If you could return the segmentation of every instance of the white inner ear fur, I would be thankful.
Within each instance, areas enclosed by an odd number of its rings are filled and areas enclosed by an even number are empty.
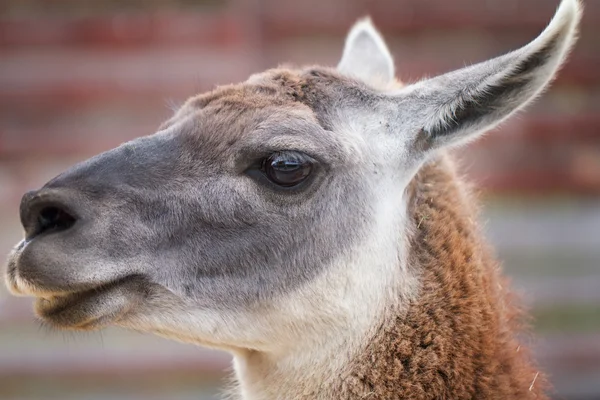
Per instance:
[[[343,53],[342,58],[337,67],[339,71],[345,74],[359,79],[370,85],[378,87],[388,87],[394,80],[395,71],[393,59],[389,50],[382,37],[373,25],[369,18],[364,18],[356,23],[352,28],[347,36]]]
[[[434,136],[433,147],[456,146],[468,143],[499,124],[530,103],[544,90],[548,87],[576,41],[578,24],[581,18],[581,5],[579,0],[562,0],[554,17],[546,29],[534,40],[522,48],[501,56],[404,87],[398,93],[398,99],[403,99],[404,104],[412,104],[413,108],[407,110],[402,122],[416,131],[420,129]]]

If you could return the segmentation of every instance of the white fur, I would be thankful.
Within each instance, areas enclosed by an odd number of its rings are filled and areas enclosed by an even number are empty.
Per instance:
[[[405,230],[406,207],[402,196],[403,188],[390,179],[379,194],[375,229],[362,245],[327,268],[326,273],[280,302],[279,308],[285,312],[277,318],[289,319],[287,330],[298,324],[298,336],[292,335],[289,342],[279,351],[263,353],[242,353],[235,356],[235,368],[243,398],[250,400],[282,398],[287,399],[303,398],[308,393],[324,394],[332,383],[340,378],[344,367],[367,341],[366,339],[382,317],[386,308],[404,306],[400,299],[412,299],[416,294],[418,285],[416,277],[411,275],[406,268],[407,245],[402,239],[407,236]]]
[[[359,177],[372,184],[371,203],[364,208],[373,212],[371,230],[356,247],[324,268],[320,276],[269,304],[250,309],[222,311],[200,308],[166,289],[147,298],[118,321],[120,325],[143,331],[149,331],[174,339],[229,351],[234,355],[234,366],[244,400],[315,398],[335,398],[335,394],[326,395],[328,387],[340,377],[349,361],[368,343],[368,339],[388,310],[397,312],[418,295],[419,281],[408,269],[407,208],[405,190],[421,162],[410,161],[408,141],[415,129],[396,116],[391,119],[393,102],[377,110],[345,110],[339,107],[335,131],[347,139],[347,145],[365,165],[374,165],[371,175]],[[341,72],[358,78],[373,86],[389,85],[394,79],[393,60],[382,38],[368,20],[361,20],[350,31],[339,68]],[[556,16],[541,36],[522,50],[523,54],[536,51],[558,32],[563,32],[563,42],[549,64],[543,68],[533,92],[538,93],[552,77],[563,60],[573,41],[575,27],[580,15],[579,3],[575,0],[563,0]],[[454,104],[450,103],[425,122],[426,127],[441,123],[452,117]],[[432,81],[424,81],[390,96],[411,93]],[[492,75],[486,83],[491,84],[502,75]],[[15,288],[26,290],[25,284],[18,281]]]
[[[347,37],[342,57],[337,67],[340,72],[359,79],[376,87],[387,87],[394,79],[394,64],[393,59],[383,39],[372,23],[369,18],[364,18],[356,23],[350,31]]]
[[[506,99],[505,107],[508,112],[499,117],[490,116],[481,120],[479,124],[468,128],[468,132],[452,135],[442,145],[463,145],[478,138],[481,134],[495,127],[529,104],[547,88],[566,59],[577,38],[577,28],[582,12],[579,0],[562,0],[555,15],[545,30],[534,40],[522,48],[502,56],[434,78],[425,80],[397,91],[396,95],[405,96],[412,92],[421,92],[420,97],[427,99],[427,93],[443,93],[437,95],[439,103],[430,102],[431,112],[425,112],[418,116],[425,131],[433,131],[441,127],[447,127],[454,119],[457,109],[461,108],[465,101],[488,92],[490,88],[514,73],[515,68],[523,60],[540,51],[552,40],[558,37],[558,46],[551,54],[551,58],[538,68],[532,76],[523,76],[523,79],[531,78],[529,84],[523,88],[522,92],[517,99]],[[475,87],[469,91],[465,91],[465,86]],[[457,82],[455,87],[448,83]]]
[[[358,246],[326,267],[322,275],[269,305],[250,310],[228,311],[199,310],[176,299],[169,306],[151,304],[122,320],[121,324],[143,330],[148,330],[175,339],[230,351],[234,356],[234,366],[242,398],[246,400],[303,398],[304,394],[316,391],[322,394],[337,380],[352,357],[368,342],[367,338],[383,319],[384,311],[401,311],[409,300],[417,296],[418,280],[407,268],[408,248],[406,226],[407,210],[405,190],[415,171],[404,169],[390,170],[389,164],[396,161],[399,143],[372,139],[385,134],[380,120],[371,115],[358,120],[340,112],[334,129],[354,144],[353,152],[359,157],[369,157],[363,161],[375,166],[373,175],[362,178],[372,183],[372,204],[365,206],[373,212],[371,231]]]
[[[35,296],[44,298],[46,297],[50,297],[56,293],[50,292],[37,287],[21,277],[17,269],[11,277],[7,276],[6,284],[10,293],[16,296]],[[14,258],[18,258],[23,248],[23,243],[26,240],[21,240],[13,249],[9,255],[9,259]]]
[[[174,339],[230,351],[234,356],[234,365],[242,398],[246,400],[271,399],[297,399],[309,392],[323,393],[340,376],[344,367],[366,342],[366,338],[381,320],[385,309],[393,306],[399,309],[403,306],[401,299],[413,299],[416,295],[418,284],[417,279],[409,273],[406,267],[407,245],[405,241],[406,205],[403,199],[404,186],[391,177],[385,177],[377,186],[375,221],[372,231],[361,245],[330,265],[319,278],[279,299],[272,306],[237,312],[202,310],[183,304],[169,304],[168,311],[158,305],[149,305],[122,320],[119,324],[153,332]]]

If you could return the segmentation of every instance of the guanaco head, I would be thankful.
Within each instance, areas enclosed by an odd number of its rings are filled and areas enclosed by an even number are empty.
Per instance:
[[[563,0],[553,20],[540,36],[521,49],[488,61],[402,87],[394,85],[394,64],[385,43],[368,20],[359,21],[350,31],[338,68],[273,69],[250,77],[247,81],[190,98],[156,133],[124,144],[73,167],[22,198],[20,213],[25,235],[8,258],[7,283],[13,293],[35,297],[35,311],[41,319],[54,327],[85,330],[114,324],[225,349],[251,348],[274,351],[325,335],[341,335],[358,324],[367,324],[391,291],[403,297],[415,296],[416,281],[406,269],[405,189],[418,169],[441,149],[466,143],[512,115],[538,95],[552,80],[574,42],[581,9],[577,0]]]

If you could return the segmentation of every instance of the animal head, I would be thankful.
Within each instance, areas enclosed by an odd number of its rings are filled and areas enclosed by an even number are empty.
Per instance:
[[[36,297],[35,310],[42,320],[55,327],[84,330],[115,324],[226,349],[272,349],[290,345],[306,337],[317,337],[325,329],[346,329],[382,305],[389,294],[407,297],[415,295],[415,280],[406,269],[406,188],[418,169],[442,149],[466,143],[509,117],[537,96],[553,78],[574,42],[580,11],[577,0],[563,0],[552,22],[537,39],[520,49],[491,60],[406,86],[394,82],[394,64],[383,39],[368,20],[360,21],[350,30],[338,68],[319,67],[269,70],[243,82],[190,98],[156,133],[121,145],[75,166],[23,197],[20,210],[25,236],[8,258],[7,284],[13,293]]]

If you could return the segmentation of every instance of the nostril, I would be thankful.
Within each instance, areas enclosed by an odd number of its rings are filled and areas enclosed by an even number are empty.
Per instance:
[[[51,206],[49,207],[41,208],[37,216],[36,225],[36,230],[35,234],[39,234],[51,231],[60,231],[67,230],[75,224],[76,219],[67,212],[60,208]]]
[[[64,231],[70,229],[77,223],[79,216],[76,210],[79,206],[80,200],[75,193],[70,193],[65,190],[61,191],[42,188],[41,190],[26,192],[21,201],[19,210],[21,222],[23,226],[26,240],[31,240],[36,236],[45,233]]]

